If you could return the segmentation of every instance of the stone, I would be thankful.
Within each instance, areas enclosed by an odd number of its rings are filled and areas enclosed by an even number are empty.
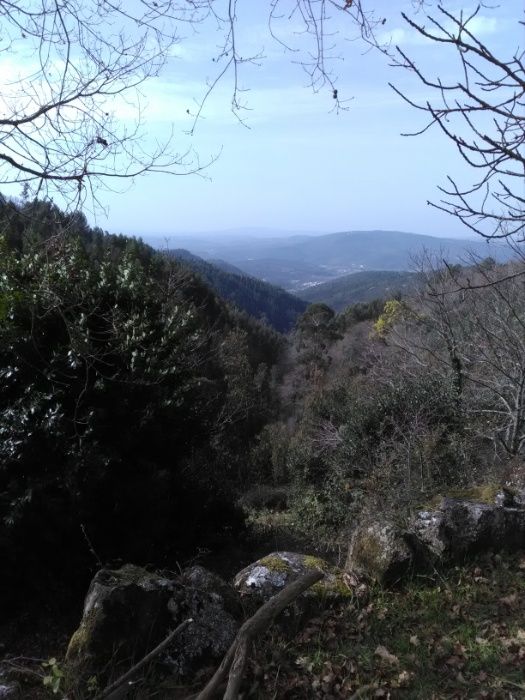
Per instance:
[[[414,538],[414,544],[426,552],[429,559],[435,561],[459,560],[469,555],[485,551],[516,550],[525,547],[525,508],[513,501],[512,508],[505,504],[509,503],[508,496],[500,497],[496,496],[496,504],[484,503],[462,499],[444,498],[437,510],[427,511],[420,511],[412,521],[410,528]]]
[[[511,508],[525,509],[525,489],[516,489],[504,487],[496,496],[495,501],[496,504],[504,507]]]
[[[411,568],[413,561],[413,552],[407,541],[406,536],[399,528],[389,521],[384,520],[364,523],[356,527],[351,537],[345,566],[345,570],[372,580],[384,585],[392,585],[399,581]]]
[[[121,666],[144,655],[164,638],[173,622],[168,606],[173,586],[170,580],[150,573],[138,567],[127,565],[117,570],[102,569],[96,574],[91,583],[85,600],[82,619],[79,627],[71,638],[66,655],[66,664],[80,678],[96,675],[110,663],[113,667],[108,675],[113,675],[124,670]]]
[[[184,570],[181,575],[180,581],[184,584],[217,597],[223,602],[225,609],[237,619],[242,618],[242,607],[239,596],[232,586],[223,580],[221,577],[199,565],[195,565]]]
[[[0,700],[21,700],[22,696],[20,686],[18,683],[0,683]]]
[[[352,596],[352,591],[345,581],[342,571],[332,566],[324,560],[314,556],[291,552],[273,552],[251,564],[238,573],[234,579],[234,587],[238,592],[243,600],[252,600],[259,603],[267,600],[283,589],[287,585],[313,569],[321,569],[325,574],[324,578],[302,594],[301,599],[334,599],[338,599]]]
[[[165,662],[171,673],[178,677],[189,677],[201,668],[220,661],[229,648],[235,637],[240,624],[231,613],[226,610],[227,604],[222,596],[216,592],[209,592],[177,582],[174,586],[168,607],[176,625],[189,617],[195,621],[174,639],[165,658]]]
[[[112,679],[123,673],[163,640],[182,621],[192,617],[193,622],[176,637],[155,663],[177,676],[184,676],[192,673],[202,665],[219,660],[228,649],[238,629],[238,623],[226,609],[220,593],[200,589],[180,580],[168,578],[131,565],[127,565],[117,570],[103,569],[96,574],[89,588],[80,625],[71,638],[66,656],[68,677],[75,679],[76,687],[81,686],[92,676],[97,677],[98,687],[104,687]]]

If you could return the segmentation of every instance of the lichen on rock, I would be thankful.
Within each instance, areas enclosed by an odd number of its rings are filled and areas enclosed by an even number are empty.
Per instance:
[[[393,523],[387,520],[380,520],[360,525],[355,529],[350,541],[345,569],[359,576],[364,576],[385,585],[390,585],[395,583],[405,575],[412,565],[413,559],[413,553],[405,538],[405,534]]]
[[[130,565],[117,570],[101,570],[95,576],[87,593],[81,623],[72,637],[67,651],[65,668],[69,686],[74,693],[82,689],[90,677],[96,677],[99,687],[104,687],[110,680],[123,672],[168,636],[169,632],[185,620],[192,618],[192,622],[175,638],[163,654],[156,659],[156,664],[167,673],[182,677],[193,672],[203,664],[217,661],[227,651],[238,629],[238,622],[229,611],[220,590],[228,587],[221,579],[216,591],[193,586],[187,578],[172,579]],[[212,586],[214,578],[202,569],[200,581]]]
[[[234,581],[234,586],[243,598],[247,598],[258,601],[267,600],[281,590],[287,585],[313,569],[319,569],[325,574],[324,578],[309,589],[303,594],[302,598],[315,598],[332,599],[352,596],[352,591],[346,585],[342,577],[344,573],[324,560],[314,556],[291,552],[274,552],[251,564],[236,575]]]

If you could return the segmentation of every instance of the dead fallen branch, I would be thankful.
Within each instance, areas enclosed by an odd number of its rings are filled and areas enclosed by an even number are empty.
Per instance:
[[[144,657],[125,673],[107,687],[93,699],[96,700],[111,700],[111,696],[127,682],[131,680],[139,671],[166,648],[176,636],[194,621],[191,618],[184,621],[180,624],[162,641]]]
[[[266,631],[280,612],[311,586],[323,578],[324,574],[317,570],[306,574],[290,584],[267,602],[249,619],[242,626],[216,672],[202,691],[198,694],[191,697],[195,700],[211,700],[217,693],[226,680],[229,671],[228,683],[224,696],[224,700],[237,700],[244,673],[250,645],[254,638]]]

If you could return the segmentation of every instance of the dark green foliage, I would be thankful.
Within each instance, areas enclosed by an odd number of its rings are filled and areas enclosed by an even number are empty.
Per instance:
[[[298,361],[306,367],[308,372],[320,369],[326,369],[330,361],[330,357],[327,353],[329,347],[339,336],[335,314],[333,310],[325,304],[316,303],[310,305],[304,313],[298,318],[295,329],[294,338],[298,354]]]
[[[294,478],[294,510],[298,522],[310,532],[323,532],[328,538],[350,521],[366,492],[368,501],[402,510],[413,506],[438,487],[460,483],[466,477],[462,423],[453,387],[437,376],[430,374],[417,377],[400,376],[398,381],[382,386],[363,376],[338,382],[313,396],[289,444],[288,467]]]
[[[226,300],[250,315],[267,323],[277,331],[285,333],[290,331],[299,315],[306,309],[306,303],[282,289],[271,284],[242,273],[238,274],[224,268],[210,263],[184,250],[174,250],[169,253],[200,276],[221,298]]]
[[[28,582],[28,572],[37,570],[40,584],[43,570],[56,578],[58,571],[86,574],[90,553],[85,533],[102,561],[118,558],[138,562],[174,562],[174,557],[240,523],[232,504],[235,485],[243,468],[242,451],[271,415],[270,366],[276,361],[281,343],[275,334],[232,312],[187,270],[138,241],[90,230],[81,214],[66,216],[53,206],[38,202],[20,207],[4,202],[0,210],[3,234],[0,266],[0,550],[5,574],[2,582],[13,592]]]
[[[353,326],[364,321],[376,321],[384,310],[384,302],[381,298],[367,302],[363,302],[354,304],[345,308],[344,311],[337,316],[338,327],[343,331],[347,330]]]

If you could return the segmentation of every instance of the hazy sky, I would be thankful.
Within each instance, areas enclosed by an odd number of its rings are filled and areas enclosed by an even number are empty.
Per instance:
[[[408,72],[390,67],[387,58],[355,39],[357,29],[340,13],[333,11],[334,54],[340,56],[332,65],[341,99],[350,98],[347,111],[332,112],[333,101],[327,89],[314,94],[298,61],[302,55],[287,52],[268,35],[266,16],[268,3],[258,0],[238,0],[237,41],[244,56],[261,51],[266,55],[259,67],[244,65],[240,73],[240,85],[250,90],[242,95],[251,110],[243,113],[247,129],[230,112],[232,76],[228,74],[215,89],[192,136],[187,134],[198,101],[218,66],[213,61],[221,36],[212,22],[195,33],[183,27],[181,41],[161,76],[145,86],[144,113],[148,137],[161,139],[172,127],[180,152],[194,147],[203,162],[218,154],[217,160],[206,170],[206,177],[150,175],[139,179],[123,193],[104,196],[109,218],[98,216],[98,225],[118,233],[165,234],[247,227],[325,231],[360,229],[393,229],[440,235],[468,233],[457,221],[426,206],[427,199],[438,198],[437,184],[444,184],[447,173],[454,174],[461,183],[471,184],[472,176],[453,147],[437,129],[410,139],[399,135],[424,126],[424,115],[410,108],[386,84],[391,80],[413,98],[426,98],[423,88]],[[412,10],[412,3],[395,0],[368,0],[385,20],[383,38],[392,38],[423,67],[446,80],[460,79],[453,55],[413,34],[400,15],[400,10]],[[472,29],[500,56],[508,59],[524,41],[518,21],[523,18],[523,0],[500,0],[500,6],[483,7]],[[282,39],[300,44],[302,39],[294,33],[299,23],[293,18],[280,23]],[[472,9],[474,5],[444,2],[448,10]],[[434,4],[429,1],[426,12],[436,15]]]

